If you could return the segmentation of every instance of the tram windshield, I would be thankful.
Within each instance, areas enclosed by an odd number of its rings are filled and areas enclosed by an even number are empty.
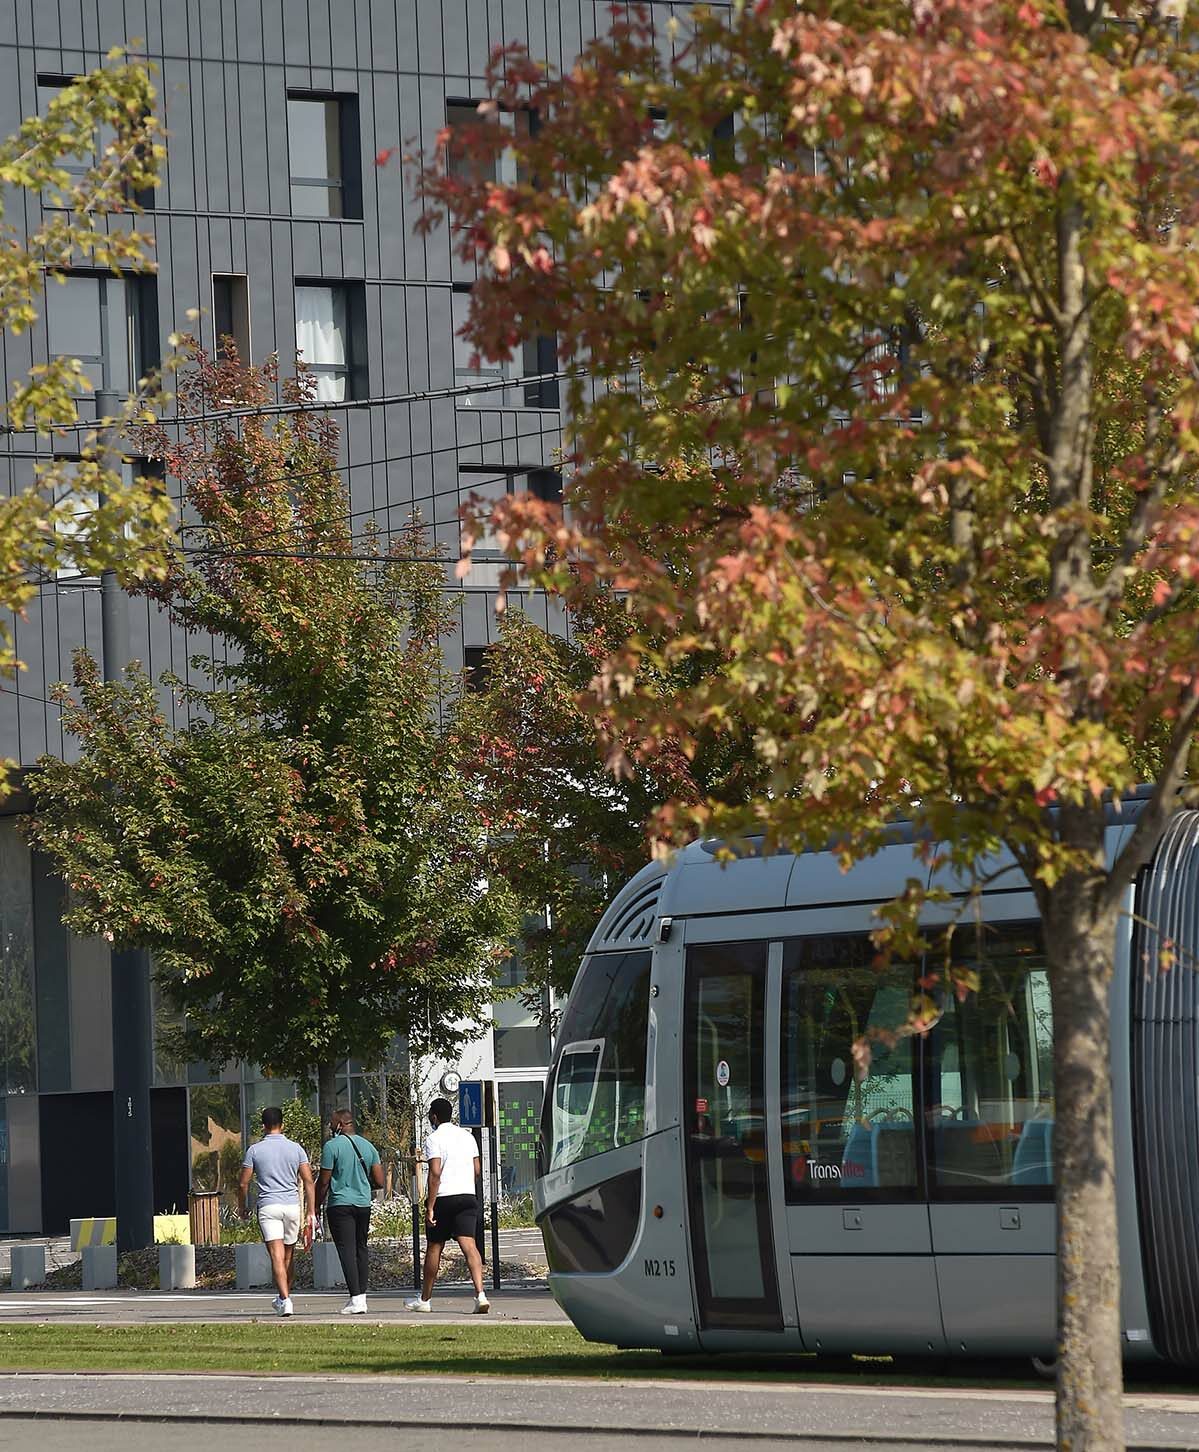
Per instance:
[[[651,954],[647,949],[633,952],[590,955],[574,987],[559,1033],[555,1061],[547,1080],[539,1148],[539,1173],[543,1174],[640,1139],[644,1135],[649,997]]]

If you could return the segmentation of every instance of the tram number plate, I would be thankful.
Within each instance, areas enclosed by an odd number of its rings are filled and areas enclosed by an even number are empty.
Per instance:
[[[676,1263],[674,1259],[667,1259],[645,1258],[643,1264],[643,1272],[645,1277],[659,1278],[666,1277],[674,1277],[676,1273]]]

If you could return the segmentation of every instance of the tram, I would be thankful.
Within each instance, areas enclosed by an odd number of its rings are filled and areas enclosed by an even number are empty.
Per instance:
[[[845,874],[829,851],[718,861],[714,843],[697,843],[643,870],[616,895],[593,935],[565,1010],[546,1087],[535,1198],[555,1297],[587,1339],[672,1352],[740,1350],[1053,1357],[1055,1345],[1054,1111],[1051,1003],[1035,898],[1014,863],[988,862],[976,927],[957,926],[953,961],[973,960],[980,986],[963,1001],[946,992],[935,1026],[922,1036],[887,1032],[906,1018],[920,964],[877,969],[869,939],[877,909],[921,869],[910,837],[896,840]],[[1184,963],[1199,958],[1199,811],[1175,817],[1154,859],[1129,891],[1118,944],[1112,1049],[1125,1356],[1199,1364],[1199,971],[1154,972],[1153,932],[1172,938]],[[1113,858],[1133,826],[1135,802],[1111,816],[1107,847]],[[854,1062],[853,1045],[863,1037],[873,1046],[868,1065]],[[933,933],[953,912],[943,903],[926,917]],[[943,885],[960,898],[967,884],[945,872]]]

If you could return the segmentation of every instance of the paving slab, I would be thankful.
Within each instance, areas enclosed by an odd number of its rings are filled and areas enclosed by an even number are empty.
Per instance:
[[[97,1292],[29,1291],[0,1294],[0,1323],[43,1323],[66,1322],[100,1324],[195,1322],[234,1323],[275,1317],[271,1305],[273,1290],[244,1292],[198,1291],[156,1292],[115,1291]],[[469,1284],[438,1289],[430,1316],[404,1312],[403,1303],[413,1292],[382,1291],[368,1293],[369,1313],[355,1323],[414,1324],[476,1322],[484,1319],[473,1315],[473,1291]],[[518,1290],[487,1291],[493,1307],[487,1320],[568,1324],[568,1319],[543,1285],[535,1283]],[[330,1293],[299,1292],[294,1295],[295,1320],[344,1321],[339,1313],[346,1297],[344,1290]]]

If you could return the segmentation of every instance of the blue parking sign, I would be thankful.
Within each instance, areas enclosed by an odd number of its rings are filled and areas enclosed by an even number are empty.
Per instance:
[[[484,1123],[484,1103],[483,1080],[464,1080],[459,1083],[459,1126],[466,1128],[482,1127]]]

